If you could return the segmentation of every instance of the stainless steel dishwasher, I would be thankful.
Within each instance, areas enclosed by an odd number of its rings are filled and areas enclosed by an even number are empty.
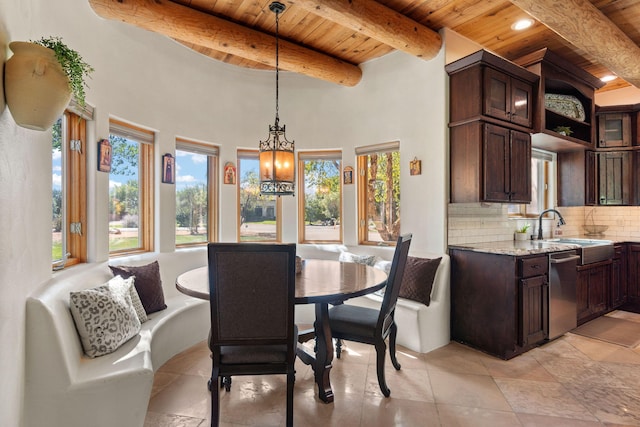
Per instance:
[[[554,339],[573,329],[577,326],[577,310],[576,299],[577,263],[580,257],[574,249],[568,251],[556,252],[549,254],[549,340]]]

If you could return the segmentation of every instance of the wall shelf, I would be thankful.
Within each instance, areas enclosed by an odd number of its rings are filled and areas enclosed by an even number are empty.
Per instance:
[[[541,77],[535,90],[534,134],[532,140],[533,146],[556,152],[581,150],[593,148],[596,140],[595,111],[594,93],[596,89],[605,85],[600,80],[546,48],[514,60],[516,64],[521,65]],[[581,103],[584,110],[584,121],[578,120],[547,109],[545,102],[545,94],[569,95],[575,98]],[[561,135],[553,130],[559,126],[567,126],[574,132],[569,136]]]

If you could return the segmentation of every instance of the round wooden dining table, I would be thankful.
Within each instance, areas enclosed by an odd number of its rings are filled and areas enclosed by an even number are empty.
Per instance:
[[[334,396],[330,382],[330,372],[332,365],[334,348],[329,323],[328,304],[339,304],[348,299],[375,292],[386,285],[387,274],[382,270],[358,263],[349,263],[331,260],[306,259],[301,270],[296,276],[296,287],[295,296],[296,304],[315,304],[315,320],[312,334],[300,333],[301,337],[314,335],[316,339],[315,354],[311,353],[305,346],[298,345],[297,355],[304,363],[312,366],[321,401],[328,403],[333,402]],[[176,280],[176,286],[179,291],[192,297],[209,300],[208,267],[202,267],[180,274]]]

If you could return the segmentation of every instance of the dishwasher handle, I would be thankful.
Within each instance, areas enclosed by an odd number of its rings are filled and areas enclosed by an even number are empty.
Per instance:
[[[575,255],[571,255],[569,256],[558,258],[554,258],[552,255],[550,258],[550,263],[553,264],[558,264],[579,260],[581,256]]]

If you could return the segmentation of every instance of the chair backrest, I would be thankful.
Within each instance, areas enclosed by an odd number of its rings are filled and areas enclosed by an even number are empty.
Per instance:
[[[404,274],[407,259],[412,236],[410,232],[399,236],[397,242],[385,289],[384,296],[379,315],[377,327],[381,329],[384,335],[393,322],[393,317]]]
[[[213,353],[221,346],[265,345],[289,344],[288,354],[292,360],[295,356],[294,338],[295,280],[295,256],[296,246],[291,244],[223,243],[208,243],[209,282],[211,317],[211,329],[210,346]]]

